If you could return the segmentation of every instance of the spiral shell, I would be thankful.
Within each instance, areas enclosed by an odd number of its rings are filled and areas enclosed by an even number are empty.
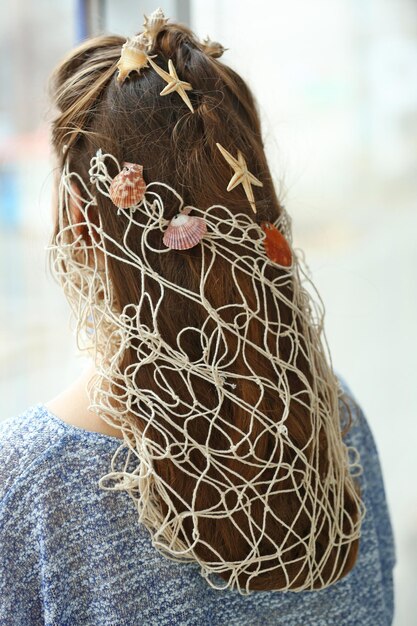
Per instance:
[[[138,164],[124,162],[122,171],[114,178],[110,186],[109,193],[112,202],[119,208],[123,209],[137,205],[143,199],[146,188],[146,184],[143,177],[143,166]]]
[[[163,236],[163,242],[168,248],[179,250],[189,249],[197,245],[207,230],[207,225],[205,219],[201,217],[187,215],[183,213],[179,213],[172,218]]]
[[[117,64],[119,71],[117,78],[118,83],[123,83],[132,71],[137,71],[139,74],[142,68],[148,67],[148,58],[146,50],[147,42],[147,37],[141,34],[132,38],[128,38],[122,48],[121,56]]]
[[[149,41],[151,46],[152,46],[158,34],[164,27],[167,24],[168,20],[165,16],[161,8],[157,8],[148,18],[145,14],[144,29],[144,33],[147,37]]]
[[[221,43],[211,40],[208,36],[201,42],[201,46],[205,54],[214,58],[218,58],[222,56],[226,49]]]

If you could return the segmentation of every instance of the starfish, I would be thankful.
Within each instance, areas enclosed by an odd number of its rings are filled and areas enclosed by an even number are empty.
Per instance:
[[[238,184],[242,184],[243,187],[250,204],[255,214],[256,212],[256,208],[253,191],[251,185],[255,185],[263,188],[263,183],[248,171],[246,162],[244,157],[240,150],[238,150],[237,159],[232,156],[220,143],[215,143],[225,159],[234,170],[235,172],[228,185],[227,191],[230,191],[235,188]]]
[[[166,95],[176,90],[182,99],[193,113],[194,110],[187,94],[186,95],[186,90],[191,90],[193,86],[189,83],[179,79],[172,61],[170,58],[168,61],[168,65],[169,73],[160,68],[148,55],[148,61],[157,73],[168,83],[164,89],[160,93],[161,96]]]

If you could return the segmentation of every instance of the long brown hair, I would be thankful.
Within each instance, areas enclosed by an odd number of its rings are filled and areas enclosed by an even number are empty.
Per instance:
[[[240,76],[209,53],[188,28],[171,23],[162,29],[154,43],[155,61],[166,69],[168,59],[172,59],[179,75],[194,86],[189,95],[194,108],[192,114],[176,93],[161,97],[162,80],[155,71],[143,71],[140,77],[135,73],[121,85],[115,80],[116,66],[125,39],[117,36],[102,36],[88,40],[69,54],[56,69],[52,79],[52,93],[58,114],[52,125],[52,143],[62,166],[65,161],[89,185],[88,173],[91,156],[99,149],[112,154],[119,160],[143,164],[145,181],[159,180],[176,189],[189,205],[203,208],[222,203],[234,211],[253,213],[240,185],[230,194],[226,190],[231,174],[216,146],[216,141],[235,154],[239,149],[247,156],[249,170],[264,183],[254,190],[257,209],[256,221],[275,221],[282,211],[264,152],[259,118],[253,96]],[[329,443],[323,427],[318,451],[311,447],[312,424],[308,407],[294,398],[303,394],[306,384],[289,371],[288,380],[293,400],[286,424],[293,443],[311,457],[318,452],[318,476],[325,476],[329,463]],[[198,530],[205,542],[195,548],[200,557],[213,562],[209,544],[228,561],[238,561],[246,556],[248,547],[243,537],[237,534],[232,520],[201,519]],[[268,534],[285,543],[287,528],[292,526],[299,537],[311,535],[311,512],[305,510],[300,514],[299,496],[286,486],[290,479],[281,478],[281,495],[272,497],[268,505],[279,513],[283,526],[270,519],[267,525]],[[153,254],[153,268],[169,281],[198,292],[202,251],[197,246],[185,252],[174,250],[164,255]],[[199,327],[206,318],[201,304],[186,302],[182,294],[169,291],[159,313],[159,325],[167,343],[175,347],[177,334],[186,325]],[[300,545],[290,551],[285,572],[279,560],[266,559],[267,571],[261,571],[250,582],[250,590],[272,590],[287,587],[298,588],[307,580],[309,569],[299,567],[304,548]],[[240,300],[238,287],[255,307],[255,296],[244,275],[232,276],[226,259],[217,256],[215,278],[206,283],[206,294],[214,308]],[[119,309],[139,300],[141,286],[137,269],[109,258],[109,270]],[[358,544],[357,540],[334,549],[322,570],[322,581],[316,579],[310,588],[321,588],[323,580],[335,582],[351,570],[357,558]],[[191,500],[196,481],[177,470],[168,458],[155,462],[155,469],[182,496],[176,504],[179,511]],[[295,356],[290,338],[283,336],[276,339],[271,335],[268,340],[271,350],[275,349],[301,372],[308,383],[314,383],[307,350],[300,349]],[[97,207],[103,228],[116,241],[123,240],[124,224],[107,198],[100,196]],[[350,486],[346,483],[341,524],[347,533],[360,514]],[[267,464],[272,446],[271,437],[252,428],[251,438],[257,457],[265,459],[264,480],[269,476]],[[329,521],[323,515],[316,524],[320,531],[315,538],[314,555],[316,564],[321,561],[330,541]],[[236,429],[248,432],[248,415],[225,398],[222,409]],[[267,391],[258,407],[266,414],[281,414],[284,408],[278,393]],[[272,300],[268,304],[268,319],[294,324],[293,311],[282,300],[279,311],[273,311]],[[257,404],[259,391],[254,382],[246,380],[238,390],[249,407]],[[268,360],[257,355],[251,367],[261,376],[273,381],[274,373]],[[248,336],[257,346],[262,341],[264,326],[254,316],[249,326]],[[251,467],[230,458],[231,475],[250,479]],[[152,363],[140,370],[142,386],[154,386]],[[218,500],[218,493],[208,490],[199,494],[195,506],[204,500],[206,507]],[[208,426],[206,421],[197,426],[193,435],[197,441],[207,441]],[[210,434],[210,446],[221,450],[226,442],[220,432]],[[168,194],[165,199],[165,217],[170,220],[178,209]],[[201,348],[190,340],[182,347],[195,360]],[[258,502],[251,512],[260,529],[263,511]],[[233,372],[245,374],[246,364],[237,357],[233,363]],[[133,229],[129,246],[140,255],[140,242]],[[205,382],[198,392],[209,406],[211,394]],[[203,456],[193,449],[193,467],[204,467]],[[258,547],[261,554],[269,554],[270,546],[261,536]],[[135,355],[127,349],[123,366],[132,365]],[[175,389],[180,379],[170,371],[169,385]],[[191,520],[185,521],[182,532],[192,535]],[[230,352],[236,349],[236,338],[228,336]],[[243,528],[247,522],[237,513],[234,521]],[[271,280],[280,269],[272,266],[267,269]],[[291,465],[291,450],[286,450],[284,460]],[[159,432],[147,432],[158,443]],[[139,427],[145,428],[145,420],[137,419]],[[244,585],[247,574],[242,573],[240,583]],[[292,296],[290,288],[286,287],[289,303]],[[161,510],[167,513],[165,503],[160,501]],[[314,341],[314,330],[306,341]],[[320,367],[331,369],[327,362]],[[234,314],[231,306],[227,314]]]

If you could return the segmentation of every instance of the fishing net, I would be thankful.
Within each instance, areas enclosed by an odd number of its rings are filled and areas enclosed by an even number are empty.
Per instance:
[[[123,433],[123,441],[112,457],[110,471],[98,481],[101,489],[126,491],[136,504],[140,523],[149,530],[153,545],[167,559],[200,563],[202,575],[213,588],[237,588],[242,595],[250,593],[251,579],[275,567],[285,574],[281,591],[323,588],[335,581],[345,565],[342,557],[329,576],[327,561],[359,538],[365,508],[353,484],[361,469],[357,450],[344,444],[341,433],[340,385],[332,370],[323,327],[324,309],[300,250],[292,248],[291,220],[284,207],[274,224],[291,245],[292,263],[287,267],[280,266],[273,280],[265,274],[274,263],[267,257],[263,243],[265,233],[251,217],[217,204],[203,210],[192,206],[192,212],[205,218],[208,231],[201,241],[201,268],[198,290],[192,291],[156,272],[149,256],[173,253],[167,246],[155,246],[155,232],[162,234],[169,221],[164,216],[164,196],[171,193],[180,214],[185,208],[182,198],[174,189],[160,182],[150,182],[139,205],[117,211],[125,221],[124,236],[116,240],[107,235],[96,209],[98,193],[110,199],[109,163],[120,172],[121,164],[111,155],[99,151],[91,158],[90,185],[64,165],[59,188],[59,232],[51,248],[54,272],[62,284],[74,314],[79,348],[93,355],[97,373],[89,388],[92,410]],[[178,333],[176,345],[166,341],[157,320],[160,307],[172,290],[204,308],[207,320],[199,328],[184,325]],[[228,559],[226,549],[221,553],[202,538],[201,525],[223,521],[233,524],[236,536],[243,535],[248,545],[245,559]],[[206,295],[205,286],[216,266],[217,255],[227,259],[241,299],[215,308]],[[141,278],[141,298],[120,309],[113,291],[108,259],[136,268]],[[309,439],[300,448],[286,424],[296,404],[309,416]],[[175,480],[166,480],[156,468],[164,461],[172,463],[179,475],[189,477],[193,495],[185,500],[175,488]],[[253,357],[246,356],[249,348],[268,361],[276,374],[273,380],[257,375]],[[259,342],[250,341],[247,331],[252,319],[260,319],[266,332]],[[249,404],[240,391],[246,379],[259,387],[258,402]],[[273,390],[279,400],[273,413],[259,409],[267,389]],[[231,412],[222,409],[226,403],[247,415],[245,430],[234,425]],[[250,303],[238,286],[244,274],[256,297]],[[153,389],[141,384],[141,368],[153,368]],[[327,462],[323,473],[319,458],[320,440],[327,439]],[[325,526],[328,530],[327,544],[318,556],[316,539]],[[284,359],[279,350],[278,338],[286,336],[292,350]],[[194,389],[205,380],[211,391],[208,403]],[[186,347],[191,335],[200,355],[191,359]],[[310,363],[311,378],[297,366],[300,355]],[[238,358],[244,361],[247,374],[234,374],[233,365]],[[268,317],[267,293],[273,297],[276,315]],[[285,498],[298,502],[296,511],[285,513]],[[258,443],[268,439],[268,455],[259,456]],[[280,300],[293,314],[285,319],[280,318]],[[344,510],[346,492],[354,501],[350,514]],[[307,515],[308,528],[297,530],[297,519]],[[71,202],[77,206],[83,219],[74,221]],[[123,359],[127,349],[135,356],[128,367]],[[308,567],[308,573],[298,585],[296,573]],[[140,243],[140,253],[131,246],[132,232]],[[300,381],[300,393],[291,391],[295,377]],[[89,239],[79,234],[82,227],[88,229]],[[177,382],[174,388],[169,382],[174,372]],[[205,502],[204,493],[210,494],[210,507]],[[256,522],[254,511],[263,510]],[[233,337],[234,350],[228,349]],[[266,530],[276,527],[276,534]]]

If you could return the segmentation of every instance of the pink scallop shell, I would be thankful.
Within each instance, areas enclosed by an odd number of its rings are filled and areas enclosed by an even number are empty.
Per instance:
[[[146,188],[146,184],[143,177],[143,166],[138,164],[124,162],[122,171],[115,176],[110,186],[109,194],[112,201],[116,207],[123,209],[137,205],[143,199]]]
[[[179,213],[173,218],[172,218],[163,236],[163,243],[171,249],[182,250],[191,248],[197,245],[207,230],[207,225],[203,217],[191,216]]]

